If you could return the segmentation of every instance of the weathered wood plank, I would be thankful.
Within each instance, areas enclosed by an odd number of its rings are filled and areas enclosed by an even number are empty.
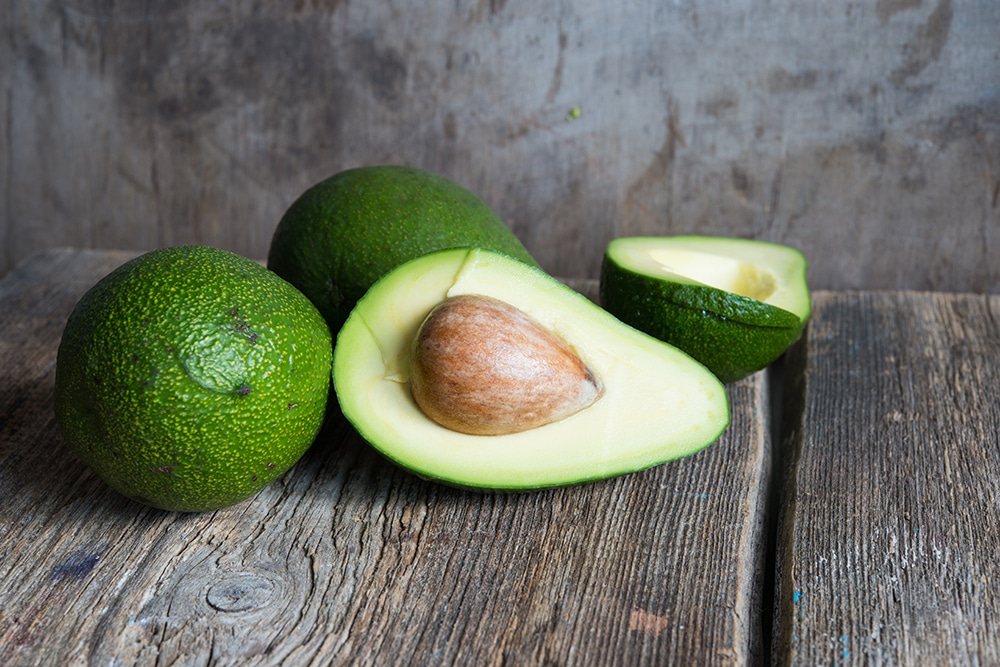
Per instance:
[[[0,4],[0,111],[0,184],[0,275],[30,252],[52,245],[143,249],[178,243],[209,243],[255,257],[263,256],[280,215],[306,187],[343,168],[391,161],[441,172],[472,189],[497,210],[549,272],[572,277],[594,277],[607,240],[621,235],[703,233],[759,238],[794,245],[811,257],[813,286],[1000,291],[1000,164],[1000,96],[997,85],[999,3],[994,0],[743,1],[581,0],[573,3],[530,0],[456,0],[452,2],[317,0],[241,5],[216,0],[128,3],[99,0],[14,0]]]
[[[791,397],[802,396],[802,404],[789,407],[790,468],[778,558],[780,572],[775,656],[780,664],[997,664],[1000,660],[1000,582],[995,576],[1000,560],[1000,409],[995,396],[1000,383],[1000,298],[979,295],[865,292],[817,295],[807,343],[798,348]]]
[[[718,444],[691,458],[613,480],[537,493],[497,495],[461,491],[422,481],[380,459],[344,422],[335,422],[295,468],[253,500],[217,513],[184,515],[145,509],[111,492],[64,449],[52,416],[51,398],[56,345],[65,319],[84,289],[128,255],[60,250],[37,256],[0,282],[0,516],[0,664],[387,664],[750,664],[760,653],[758,613],[770,453],[765,373],[732,386],[733,424]]]

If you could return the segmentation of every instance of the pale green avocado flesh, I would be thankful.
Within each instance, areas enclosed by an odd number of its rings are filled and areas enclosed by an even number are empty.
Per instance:
[[[678,347],[705,364],[725,382],[736,381],[769,365],[800,337],[811,312],[811,300],[806,278],[807,262],[801,252],[787,246],[755,240],[696,236],[670,237],[630,237],[615,239],[608,245],[602,267],[600,292],[602,306],[626,323]]]
[[[729,405],[724,387],[707,369],[686,354],[624,324],[576,292],[540,270],[495,252],[478,249],[455,249],[436,252],[408,262],[386,275],[359,301],[338,336],[334,361],[334,383],[343,413],[365,439],[389,459],[421,476],[465,487],[493,489],[528,489],[573,484],[632,472],[695,453],[714,442],[729,424]],[[426,315],[445,298],[463,294],[481,294],[510,303],[565,340],[603,383],[606,391],[593,405],[562,420],[510,435],[467,435],[442,427],[424,415],[413,400],[408,381],[411,343]]]

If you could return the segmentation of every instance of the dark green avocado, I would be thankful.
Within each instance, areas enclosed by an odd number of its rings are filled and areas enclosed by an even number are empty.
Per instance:
[[[695,236],[669,237],[629,237],[612,240],[606,251],[601,269],[600,298],[602,306],[624,322],[680,348],[710,368],[724,383],[734,382],[768,366],[801,336],[812,309],[806,278],[807,262],[800,251],[786,246],[756,240]]]
[[[277,226],[270,245],[267,267],[300,289],[320,310],[335,336],[355,304],[375,281],[402,263],[429,252],[454,247],[480,247],[502,252],[534,266],[538,264],[499,216],[467,189],[441,176],[415,168],[400,166],[368,166],[342,171],[306,190],[288,209]]]

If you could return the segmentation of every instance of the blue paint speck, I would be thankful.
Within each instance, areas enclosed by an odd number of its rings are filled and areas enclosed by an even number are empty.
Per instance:
[[[797,590],[793,592],[793,603],[798,604],[800,601],[802,596],[801,592]]]

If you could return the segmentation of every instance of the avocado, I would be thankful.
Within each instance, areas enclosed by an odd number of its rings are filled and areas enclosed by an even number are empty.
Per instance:
[[[310,187],[295,200],[283,215],[272,237],[267,260],[268,267],[303,292],[319,308],[334,335],[366,290],[389,270],[410,259],[437,250],[455,247],[480,247],[503,252],[532,265],[538,265],[507,225],[480,199],[460,185],[437,174],[406,166],[385,165],[361,167],[342,171]]]
[[[230,252],[204,246],[176,246],[146,253],[120,266],[88,290],[68,318],[57,353],[54,403],[56,420],[68,447],[109,486],[140,503],[167,510],[200,511],[219,509],[251,497],[291,467],[311,445],[323,422],[331,384],[332,338],[320,313],[299,291],[261,265]]]
[[[768,366],[801,336],[812,309],[806,277],[807,262],[801,251],[782,245],[756,240],[698,236],[622,237],[608,243],[600,274],[600,304],[624,322],[680,348],[709,367],[724,383],[732,383]]]
[[[574,484],[632,472],[695,453],[715,441],[729,424],[729,404],[724,386],[706,368],[681,351],[625,325],[580,294],[536,268],[500,253],[482,249],[447,249],[416,258],[387,273],[360,299],[339,333],[334,351],[334,384],[342,412],[365,440],[390,460],[420,476],[467,488],[519,490]],[[484,389],[483,409],[492,410],[498,403],[532,389],[556,395],[561,408],[568,402],[573,407],[557,420],[492,434],[472,434],[441,424],[423,411],[414,395],[413,367],[438,363],[419,358],[438,311],[463,295],[475,297],[474,315],[487,318],[483,323],[450,326],[455,335],[472,341],[457,347],[456,369],[473,362],[482,349],[487,369],[491,358],[515,359],[510,369],[463,376],[466,390]],[[536,334],[525,331],[537,325],[562,342],[530,344],[542,352],[505,349],[510,341]],[[586,372],[565,359],[554,372],[570,382],[549,384],[549,368],[538,359],[552,357],[551,346],[580,358]],[[490,387],[517,376],[521,370],[540,380],[513,391]],[[482,302],[504,303],[506,314],[494,319]],[[448,336],[437,336],[434,344],[446,345]],[[522,333],[507,335],[512,325]],[[583,399],[573,393],[582,386]]]

